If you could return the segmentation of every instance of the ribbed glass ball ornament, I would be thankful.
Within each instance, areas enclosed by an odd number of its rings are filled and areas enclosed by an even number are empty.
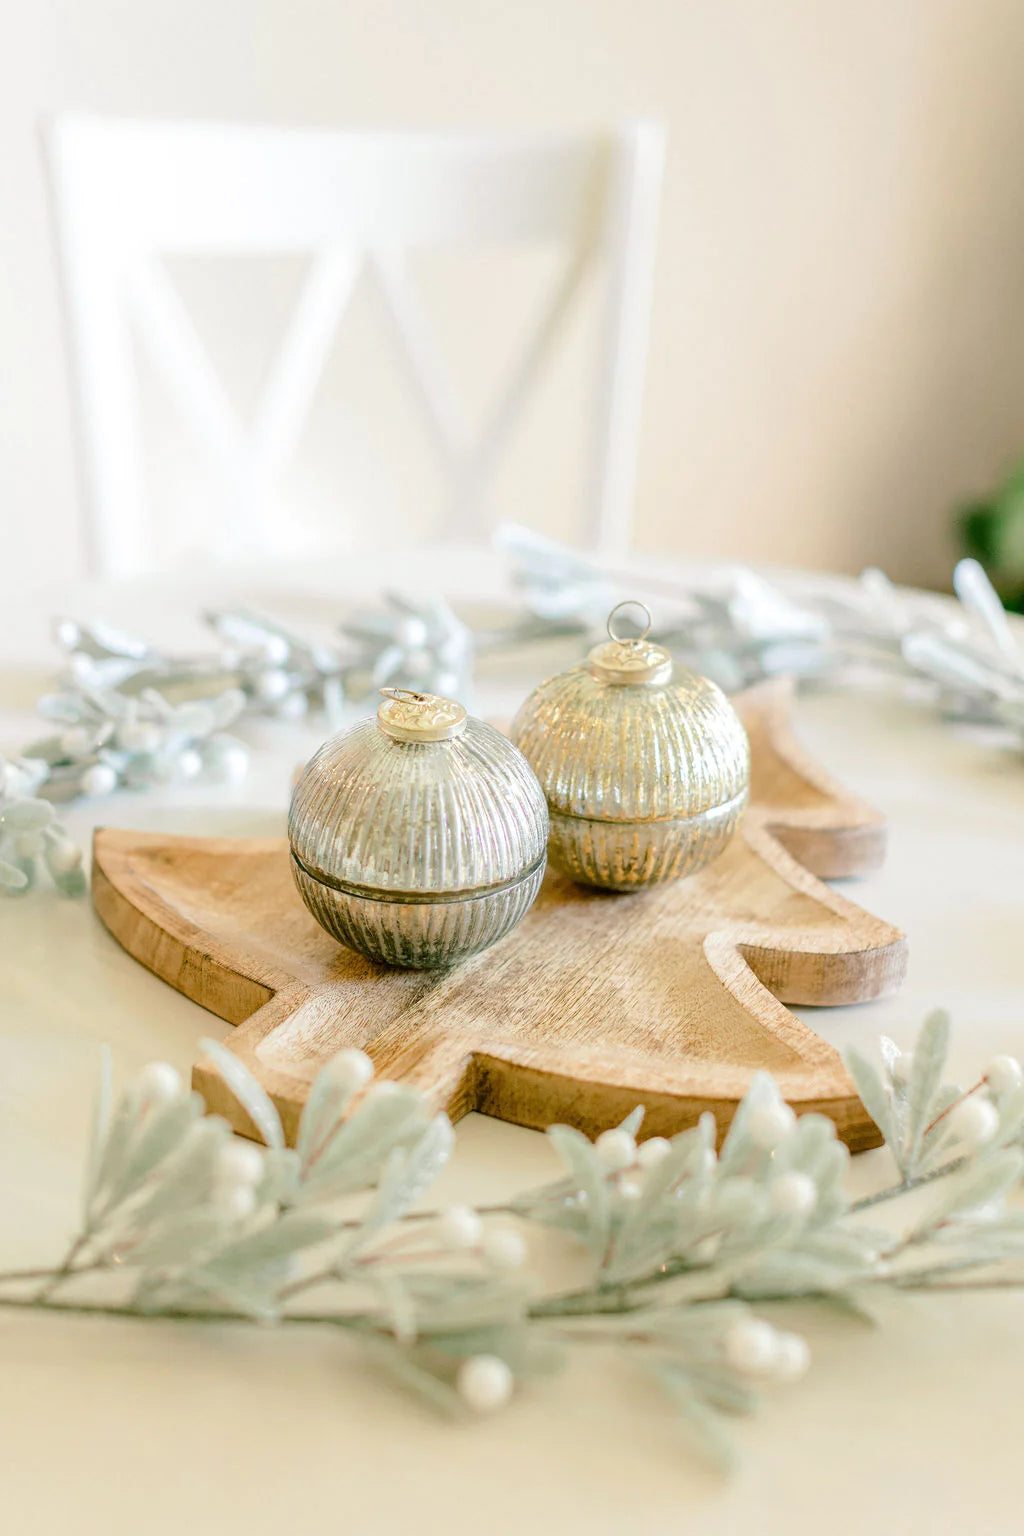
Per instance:
[[[326,742],[313,757],[295,787],[289,818],[292,871],[303,901],[320,924],[339,941],[377,961],[412,968],[445,967],[494,943],[520,922],[536,897],[545,871],[548,818],[543,792],[521,753],[503,735],[452,700],[401,689],[384,689],[385,699],[376,714]]]
[[[609,640],[591,650],[587,661],[542,683],[521,706],[510,733],[535,771],[544,790],[551,819],[550,862],[580,883],[618,891],[629,891],[696,872],[722,852],[735,831],[747,801],[749,786],[749,742],[735,710],[715,683],[674,665],[669,653],[645,638],[624,639],[615,631],[616,608],[609,619]]]

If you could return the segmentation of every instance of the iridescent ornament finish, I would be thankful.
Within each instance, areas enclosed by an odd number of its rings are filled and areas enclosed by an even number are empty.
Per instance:
[[[609,618],[609,640],[592,649],[586,662],[543,682],[522,705],[510,733],[536,772],[546,795],[551,820],[550,861],[578,882],[612,890],[628,891],[694,873],[721,853],[734,833],[747,802],[749,787],[749,742],[736,712],[715,683],[674,665],[669,652],[647,640],[648,626],[638,638],[625,639],[615,630],[620,604]]]
[[[289,820],[293,875],[303,900],[317,921],[338,940],[378,961],[411,968],[443,968],[490,945],[510,931],[528,911],[540,887],[545,868],[548,819],[543,791],[521,753],[493,727],[468,715],[460,703],[426,694],[388,688],[377,715],[328,740],[312,759],[295,788]]]

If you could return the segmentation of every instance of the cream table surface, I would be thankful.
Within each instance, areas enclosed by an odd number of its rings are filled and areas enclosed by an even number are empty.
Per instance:
[[[769,1398],[759,1418],[738,1424],[741,1469],[726,1483],[691,1461],[675,1420],[656,1395],[611,1357],[580,1359],[562,1377],[525,1388],[502,1415],[458,1428],[438,1421],[372,1373],[346,1343],[312,1330],[271,1331],[0,1313],[0,1531],[15,1536],[310,1531],[364,1533],[556,1532],[608,1536],[743,1532],[1022,1532],[1024,1493],[1016,1463],[1024,1369],[1024,1296],[998,1295],[901,1301],[889,1326],[878,1331],[810,1313],[799,1319],[815,1354],[808,1379]],[[854,899],[909,931],[912,966],[902,994],[872,1005],[802,1014],[837,1046],[887,1033],[908,1044],[926,1008],[942,1001],[954,1011],[956,1067],[965,1075],[995,1050],[1024,1055],[1024,764],[893,700],[816,693],[796,705],[797,732],[823,763],[889,816],[892,842],[884,870],[847,888]],[[47,1261],[70,1230],[99,1042],[109,1041],[122,1076],[157,1057],[189,1069],[200,1034],[229,1029],[149,975],[116,946],[85,902],[67,902],[42,889],[0,908],[0,1263]],[[0,749],[26,740],[32,702],[48,662],[47,617],[62,608],[134,625],[156,641],[184,644],[201,603],[232,594],[268,602],[268,586],[242,573],[231,579],[24,593],[0,620]],[[314,738],[301,726],[260,724],[256,764],[247,782],[231,789],[205,786],[84,804],[67,818],[79,838],[98,822],[193,833],[264,834],[283,830],[289,773]],[[463,1122],[442,1192],[447,1198],[494,1199],[553,1173],[542,1136],[473,1115]],[[325,619],[381,586],[381,571],[354,565],[302,579],[276,605],[282,615]],[[478,707],[503,711],[537,678],[542,659],[523,655],[514,669],[484,676]],[[444,570],[446,590],[479,591],[494,575],[472,566]],[[885,1177],[878,1152],[854,1160],[853,1184],[867,1190]],[[387,579],[410,582],[423,566],[388,567]]]

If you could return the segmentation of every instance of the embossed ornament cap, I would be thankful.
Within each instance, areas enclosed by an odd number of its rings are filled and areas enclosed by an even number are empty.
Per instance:
[[[402,688],[381,688],[384,699],[377,711],[378,726],[385,734],[399,741],[414,742],[432,742],[453,740],[465,732],[468,717],[466,709],[455,700]]]
[[[521,752],[493,726],[471,716],[458,701],[404,689],[387,688],[377,713],[323,743],[295,786],[289,818],[292,871],[299,892],[314,917],[334,938],[378,961],[415,968],[448,966],[502,937],[524,916],[538,891],[545,870],[548,817],[543,791]]]
[[[668,651],[648,640],[651,616],[643,605],[622,603],[609,615],[608,640],[593,648],[585,662],[541,683],[524,703],[513,722],[511,735],[534,769],[546,795],[551,823],[549,860],[579,882],[624,892],[697,871],[722,851],[735,830],[748,798],[749,748],[744,728],[731,704],[712,682],[684,668],[676,668]],[[628,639],[620,630],[622,608],[639,606],[647,622],[640,636]]]
[[[629,601],[620,603],[611,611],[607,623],[608,640],[591,649],[588,656],[589,671],[595,680],[612,686],[663,685],[671,681],[673,670],[672,656],[668,651],[647,639],[651,625],[651,616],[644,604]],[[618,632],[617,624],[623,609],[638,607],[647,617],[640,636],[626,637]]]

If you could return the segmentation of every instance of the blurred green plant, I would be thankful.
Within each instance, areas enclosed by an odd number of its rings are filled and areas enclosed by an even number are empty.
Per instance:
[[[990,495],[964,506],[957,515],[957,527],[964,552],[979,561],[987,571],[1005,606],[1012,611],[1024,614],[1024,461],[1020,461]]]

